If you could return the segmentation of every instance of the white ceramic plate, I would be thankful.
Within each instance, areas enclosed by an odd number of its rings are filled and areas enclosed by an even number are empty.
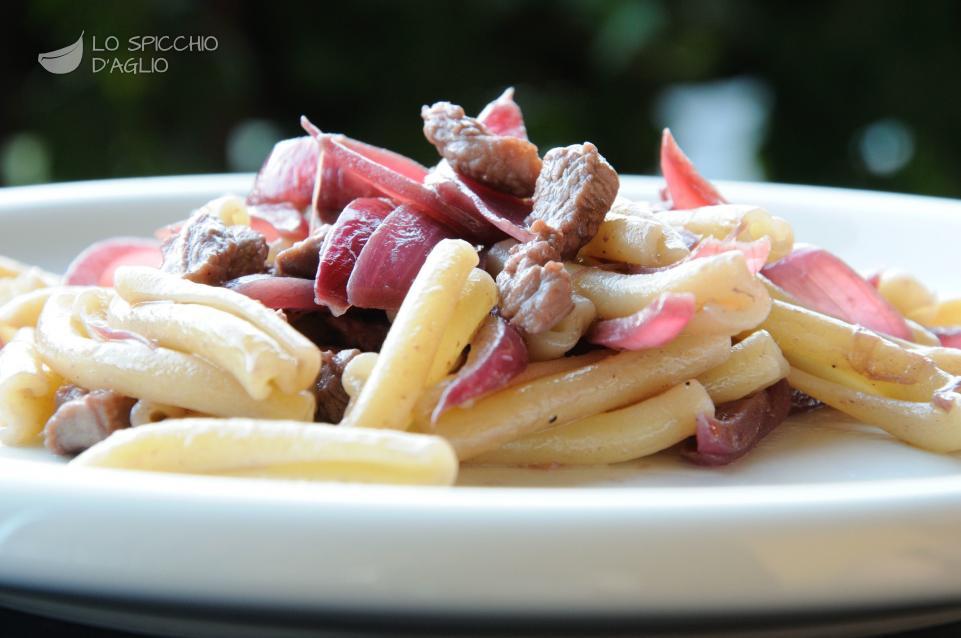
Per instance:
[[[541,470],[466,469],[455,489],[369,487],[69,469],[44,451],[0,448],[0,585],[9,589],[168,604],[170,609],[204,606],[288,614],[327,612],[359,616],[531,618],[627,618],[644,620],[742,618],[802,613],[833,617],[893,606],[902,609],[961,601],[961,457],[925,453],[897,443],[881,432],[824,412],[783,425],[752,454],[730,467],[710,470],[683,465],[672,453],[609,468]],[[719,185],[731,201],[761,203],[792,222],[797,238],[835,250],[864,271],[885,265],[911,269],[945,292],[956,292],[957,239],[961,236],[961,201],[818,188],[733,183]],[[145,234],[223,192],[246,193],[251,176],[203,176],[107,181],[0,190],[0,253],[60,271],[87,243],[111,235]],[[625,195],[652,200],[659,180],[626,177]]]

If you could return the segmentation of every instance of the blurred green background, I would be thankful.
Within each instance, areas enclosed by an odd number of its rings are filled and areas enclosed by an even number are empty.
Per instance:
[[[299,134],[298,117],[302,112],[324,128],[403,152],[428,164],[436,157],[420,132],[419,106],[442,98],[459,103],[473,113],[508,86],[515,85],[532,140],[541,147],[593,140],[620,172],[655,173],[659,128],[670,124],[681,144],[710,177],[848,186],[961,197],[961,88],[956,75],[961,56],[961,3],[948,1],[904,2],[805,2],[632,0],[544,2],[539,1],[286,3],[192,2],[67,2],[43,0],[5,6],[2,32],[7,85],[0,107],[0,181],[3,185],[126,176],[255,170],[275,140]],[[165,56],[168,67],[164,74],[92,73],[90,47],[112,35],[121,41],[120,58]],[[130,35],[215,35],[217,51],[156,54],[124,51]],[[86,50],[79,70],[62,76],[48,73],[37,63],[37,54],[73,43],[83,30]]]

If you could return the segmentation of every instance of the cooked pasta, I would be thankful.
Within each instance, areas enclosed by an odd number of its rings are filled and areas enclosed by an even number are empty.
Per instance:
[[[668,448],[695,434],[696,418],[701,414],[714,416],[714,404],[704,387],[696,381],[688,381],[679,384],[663,393],[621,409],[606,412],[515,439],[494,450],[475,456],[471,463],[486,464],[530,465],[563,464],[572,465],[617,463],[647,456]]]
[[[0,306],[0,324],[4,324],[14,328],[35,327],[41,311],[48,298],[55,292],[59,291],[62,287],[52,286],[30,291],[16,296]]]
[[[936,452],[952,452],[961,449],[961,406],[955,393],[954,398],[945,397],[946,404],[939,404],[931,398],[926,401],[915,401],[898,399],[859,390],[840,383],[833,382],[795,368],[791,372],[788,378],[793,386],[834,408],[864,422],[879,426],[894,436],[913,445]]]
[[[961,299],[949,299],[951,300],[940,301],[933,304],[915,309],[908,313],[908,317],[927,327],[940,327],[961,326]]]
[[[724,403],[745,397],[771,385],[787,376],[790,366],[769,333],[763,330],[759,330],[733,346],[730,358],[719,366],[700,375],[698,379],[715,403]]]
[[[211,363],[233,376],[252,399],[265,400],[275,389],[291,394],[307,388],[298,378],[298,361],[273,338],[249,322],[222,310],[198,304],[166,302],[154,302],[132,305],[117,296],[108,304],[106,320],[109,326],[138,334],[164,347],[194,355]]]
[[[160,422],[169,419],[174,419],[186,417],[190,411],[183,408],[167,405],[155,403],[143,400],[138,400],[131,409],[130,416],[130,423],[133,427]]]
[[[471,245],[461,240],[442,240],[431,252],[412,285],[399,310],[368,379],[345,420],[345,425],[380,428],[406,429],[409,425],[413,407],[425,386],[441,340],[454,315],[455,307],[449,300],[459,296],[471,271],[478,263],[477,253]]]
[[[341,379],[342,386],[349,398],[349,402],[345,409],[345,417],[349,415],[374,367],[379,355],[375,352],[363,352],[352,358],[344,368]]]
[[[470,272],[457,301],[449,324],[444,331],[427,378],[427,386],[438,382],[457,367],[466,346],[484,319],[497,304],[498,298],[496,286],[491,276],[483,270],[474,267]]]
[[[686,327],[687,334],[713,335],[734,335],[758,325],[767,314],[770,306],[770,298],[763,284],[751,274],[742,255],[736,252],[728,252],[705,258],[690,260],[666,270],[644,275],[628,275],[572,264],[568,266],[576,291],[594,302],[598,316],[605,319],[627,316],[644,308],[665,292],[689,292],[695,295],[698,312]]]
[[[484,398],[468,409],[453,408],[433,424],[421,414],[416,415],[415,428],[419,431],[436,433],[450,441],[462,461],[498,447],[521,436],[635,403],[651,396],[720,364],[730,356],[730,340],[722,337],[688,337],[678,339],[659,350],[620,353],[575,370],[536,379],[526,384],[512,386]]]
[[[666,130],[660,156],[666,185],[656,203],[618,197],[626,185],[593,143],[577,144],[543,153],[522,137],[523,118],[508,91],[473,120],[448,103],[423,108],[424,133],[443,158],[431,170],[399,155],[301,122],[309,136],[282,141],[268,157],[247,196],[221,196],[154,232],[158,239],[109,238],[77,254],[63,278],[0,257],[0,443],[15,445],[41,443],[63,457],[78,454],[69,467],[126,469],[284,479],[443,485],[454,484],[460,463],[537,466],[621,463],[671,449],[697,464],[726,464],[742,457],[796,408],[833,407],[927,450],[961,451],[961,299],[941,299],[914,276],[889,269],[867,280],[837,256],[815,246],[797,245],[789,222],[756,205],[728,202],[692,165]]]
[[[60,281],[59,277],[35,267],[31,267],[11,259],[0,256],[0,306],[26,293],[51,286],[59,285]]]
[[[684,210],[667,210],[658,213],[660,219],[670,224],[700,236],[711,236],[721,240],[733,237],[741,241],[750,241],[768,237],[771,242],[771,251],[767,261],[772,262],[785,256],[791,251],[794,241],[792,228],[788,222],[771,214],[762,208],[742,205],[716,205]]]
[[[525,336],[525,341],[530,359],[534,361],[542,361],[556,359],[563,356],[575,346],[585,334],[595,320],[596,312],[593,302],[581,295],[575,294],[573,298],[574,307],[569,313],[549,330],[538,334]]]
[[[43,364],[34,345],[34,331],[30,328],[19,329],[13,339],[0,350],[0,442],[7,445],[25,445],[37,443],[41,432],[47,420],[54,412],[54,395],[61,382],[58,376]]]
[[[630,215],[611,212],[606,217],[593,239],[580,250],[581,257],[591,257],[610,261],[647,267],[662,267],[675,263],[689,255],[690,251],[678,232],[670,225],[660,220],[653,213],[645,216],[637,214]]]
[[[803,308],[775,301],[769,316],[762,325],[774,338],[787,360],[793,367],[854,389],[891,398],[914,401],[929,401],[935,392],[949,384],[953,377],[942,370],[929,358],[869,331]]]
[[[431,485],[450,485],[456,476],[457,461],[449,445],[439,437],[364,428],[346,428],[322,424],[307,424],[291,421],[265,421],[249,419],[216,419],[189,418],[171,420],[121,431],[77,457],[72,463],[76,466],[238,476]]]
[[[909,316],[913,311],[933,305],[937,302],[936,296],[917,278],[905,272],[898,270],[884,270],[878,277],[877,289],[880,294],[901,313]]]
[[[173,302],[183,304],[197,304],[228,313],[246,321],[276,341],[291,356],[297,360],[296,385],[301,388],[309,386],[316,378],[320,368],[320,353],[316,346],[275,313],[256,301],[229,289],[195,283],[154,269],[142,267],[122,267],[115,272],[115,288],[119,296],[130,304],[139,304],[147,302]]]
[[[202,413],[220,416],[244,416],[262,418],[310,420],[314,410],[314,399],[309,393],[285,394],[274,392],[264,400],[254,400],[231,375],[196,356],[131,339],[99,341],[90,337],[77,321],[78,314],[92,315],[106,320],[107,307],[114,293],[104,289],[90,289],[82,292],[64,291],[54,294],[44,307],[36,331],[36,348],[44,362],[67,381],[88,389],[113,389],[127,396],[162,404],[174,405]]]

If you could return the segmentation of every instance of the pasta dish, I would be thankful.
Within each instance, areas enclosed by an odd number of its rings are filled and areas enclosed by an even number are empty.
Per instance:
[[[431,168],[391,151],[320,129],[302,117],[306,135],[276,143],[246,196],[223,195],[147,237],[107,237],[79,253],[62,276],[0,257],[0,443],[16,446],[42,445],[76,467],[350,482],[452,485],[462,464],[550,467],[625,462],[670,449],[691,464],[713,466],[737,462],[794,412],[835,409],[907,443],[936,453],[961,450],[961,299],[942,300],[911,274],[889,269],[865,278],[833,253],[796,241],[789,222],[750,202],[730,202],[698,172],[665,129],[659,155],[665,185],[657,202],[632,201],[620,195],[618,173],[589,141],[542,151],[530,141],[511,88],[472,118],[458,105],[440,101],[421,110],[424,135],[440,158]]]

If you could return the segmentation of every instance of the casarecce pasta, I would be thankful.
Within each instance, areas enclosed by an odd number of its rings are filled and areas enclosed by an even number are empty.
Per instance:
[[[71,466],[306,480],[451,485],[461,463],[549,467],[623,462],[683,447],[684,458],[705,465],[739,459],[787,415],[793,389],[797,408],[826,404],[924,449],[961,450],[958,389],[961,364],[961,300],[940,299],[916,277],[889,270],[867,280],[828,251],[796,244],[789,222],[754,203],[729,203],[696,170],[665,131],[660,159],[667,184],[658,202],[631,201],[597,147],[588,143],[541,151],[527,140],[520,110],[507,92],[474,119],[446,102],[422,109],[424,134],[442,158],[434,168],[340,135],[326,134],[303,118],[308,136],[284,141],[270,154],[247,197],[220,196],[158,231],[161,241],[117,237],[81,252],[61,278],[15,261],[0,260],[0,436],[5,445],[45,444],[61,454],[80,452]]]

